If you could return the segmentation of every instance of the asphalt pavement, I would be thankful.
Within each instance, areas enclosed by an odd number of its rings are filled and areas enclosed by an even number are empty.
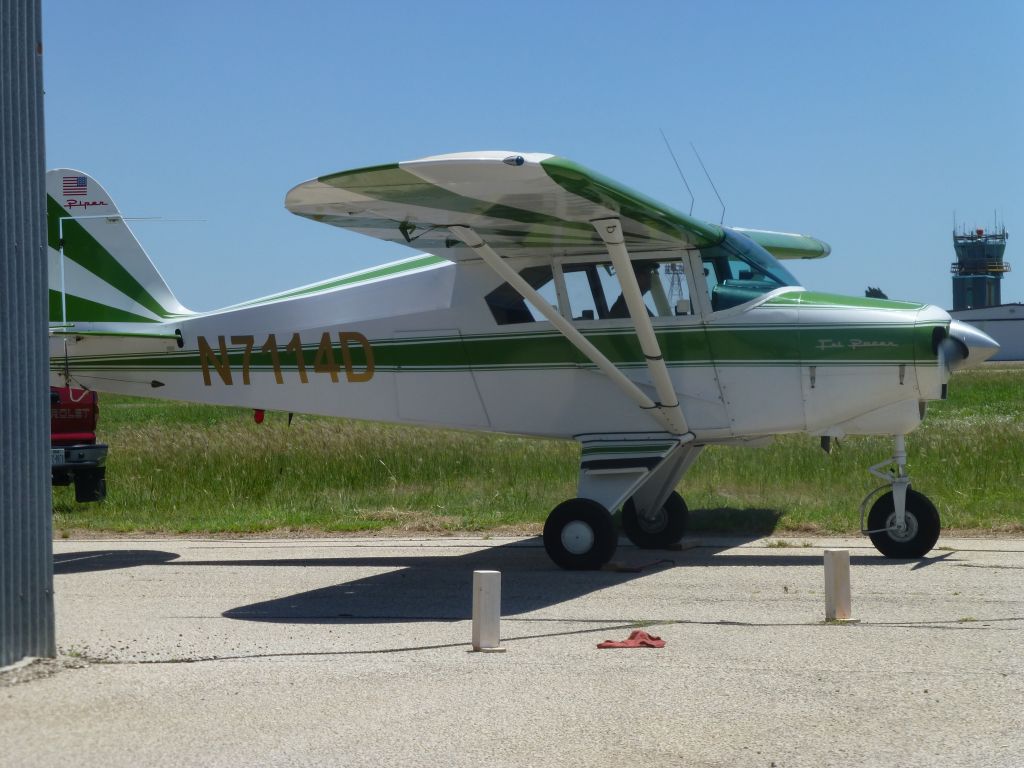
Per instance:
[[[946,539],[923,561],[887,561],[863,539],[829,540],[796,536],[748,541],[704,538],[675,553],[619,547],[619,570],[570,574],[552,566],[538,539],[424,538],[58,540],[54,543],[58,657],[0,671],[0,766],[192,766],[277,765],[374,766],[786,766],[1024,766],[1024,538]],[[470,653],[472,570],[502,571],[501,654]],[[853,624],[825,624],[822,550],[833,547],[850,549]],[[599,641],[624,639],[636,627],[666,640],[664,649],[597,649]]]

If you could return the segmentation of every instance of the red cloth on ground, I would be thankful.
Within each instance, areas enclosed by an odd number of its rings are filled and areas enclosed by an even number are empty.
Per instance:
[[[633,630],[625,641],[616,641],[606,640],[596,646],[600,649],[611,648],[637,648],[641,647],[660,648],[664,647],[666,643],[659,637],[651,635],[642,630]]]

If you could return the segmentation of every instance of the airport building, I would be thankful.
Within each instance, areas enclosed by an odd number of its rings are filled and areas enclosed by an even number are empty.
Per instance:
[[[1005,228],[986,232],[982,229],[954,231],[953,240],[956,259],[951,265],[953,297],[953,307],[950,313],[954,318],[968,322],[989,335],[1000,344],[1000,351],[992,360],[1024,360],[1024,303],[1002,304],[1001,289],[1004,275],[1010,271],[1010,264],[1003,259],[1008,237]]]

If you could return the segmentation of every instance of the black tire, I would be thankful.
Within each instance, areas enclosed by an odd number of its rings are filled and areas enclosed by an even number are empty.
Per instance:
[[[549,556],[559,567],[569,570],[597,570],[611,559],[617,546],[617,533],[611,514],[600,504],[590,499],[576,498],[561,503],[552,510],[545,523],[543,538],[545,548]]]
[[[940,516],[932,502],[924,495],[908,488],[906,500],[906,516],[907,530],[904,535],[898,535],[892,531],[886,530],[895,514],[893,495],[891,491],[881,496],[874,504],[869,513],[867,523],[868,529],[877,532],[869,534],[872,543],[881,554],[890,558],[913,559],[923,557],[934,547],[940,532]]]
[[[688,511],[685,501],[678,492],[673,491],[655,517],[650,520],[642,518],[638,515],[632,498],[625,503],[622,510],[622,527],[625,534],[636,546],[645,549],[664,549],[677,544],[685,535],[688,518]]]
[[[79,503],[85,503],[105,500],[106,495],[105,472],[102,469],[80,473],[75,478],[75,500]]]

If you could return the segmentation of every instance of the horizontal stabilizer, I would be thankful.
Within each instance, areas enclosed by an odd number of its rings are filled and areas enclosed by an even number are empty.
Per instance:
[[[56,386],[76,386],[82,388],[95,388],[106,379],[125,383],[125,368],[150,369],[158,359],[160,366],[169,371],[174,370],[175,364],[174,354],[182,351],[182,340],[177,334],[167,333],[88,331],[51,327],[49,335],[50,383]],[[148,386],[161,386],[150,382]]]

